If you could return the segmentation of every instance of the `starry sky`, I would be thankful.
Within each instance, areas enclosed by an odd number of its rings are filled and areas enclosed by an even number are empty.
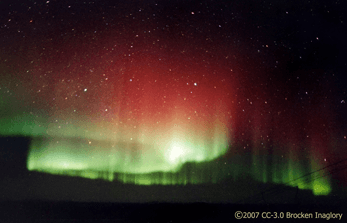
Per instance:
[[[223,176],[238,176],[247,170],[253,178],[262,182],[280,183],[346,159],[344,152],[347,140],[346,49],[346,4],[342,1],[211,1],[162,1],[158,0],[104,1],[0,1],[0,122],[2,126],[0,134],[5,135],[43,136],[49,138],[45,145],[55,158],[60,150],[68,163],[58,164],[59,168],[76,168],[84,159],[97,171],[106,169],[111,172],[148,173],[152,171],[175,171],[186,162],[211,161],[218,157],[225,159],[229,169],[224,169]],[[76,149],[72,143],[65,142],[63,151],[52,144],[64,142],[64,138],[81,138],[85,145]],[[57,168],[43,165],[53,158],[47,154],[47,160],[35,157],[36,168]],[[117,147],[132,144],[139,145],[134,153],[118,151]],[[98,152],[116,154],[114,147],[120,155],[111,162],[102,155],[94,160]],[[345,174],[328,175],[329,182],[334,179],[347,183]],[[111,168],[112,164],[120,162],[125,157],[131,159],[127,164]],[[236,157],[242,157],[242,164],[232,161]],[[66,158],[68,151],[72,151],[74,158]],[[106,168],[100,164],[103,160],[108,163]],[[295,166],[300,161],[310,163]],[[110,143],[100,147],[106,141]]]

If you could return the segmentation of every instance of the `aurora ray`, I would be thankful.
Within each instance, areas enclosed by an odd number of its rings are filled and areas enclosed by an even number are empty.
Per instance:
[[[70,114],[68,119],[64,114],[66,110],[55,111],[51,116],[55,117],[47,127],[46,132],[48,138],[39,138],[33,141],[28,159],[28,169],[58,174],[76,175],[91,178],[101,178],[109,180],[120,180],[124,182],[132,182],[131,175],[136,175],[137,180],[132,183],[143,183],[148,184],[149,180],[139,180],[147,174],[161,172],[165,175],[177,175],[184,164],[191,162],[208,162],[225,154],[231,142],[231,134],[227,116],[225,115],[230,108],[226,95],[223,93],[229,84],[215,82],[213,79],[208,79],[208,70],[204,71],[198,67],[191,75],[195,76],[197,71],[207,74],[205,78],[198,77],[193,84],[182,80],[169,88],[163,84],[164,80],[158,73],[165,72],[160,68],[153,70],[144,64],[138,68],[125,72],[120,80],[114,83],[115,90],[112,95],[103,95],[95,104],[102,104],[109,103],[114,108],[96,111],[96,114],[89,113],[80,117],[76,115],[74,120]],[[198,178],[170,180],[171,184],[193,183],[206,182],[203,177]],[[171,72],[171,79],[178,78],[181,72]],[[58,119],[70,124],[66,127],[56,123]],[[154,177],[149,181],[167,184],[169,181],[162,182]],[[191,85],[189,92],[185,87]],[[115,179],[116,174],[123,177]],[[84,90],[84,94],[88,94],[88,90]],[[60,107],[67,106],[63,104],[59,104]],[[147,78],[137,79],[144,76]],[[139,60],[139,65],[143,64]]]

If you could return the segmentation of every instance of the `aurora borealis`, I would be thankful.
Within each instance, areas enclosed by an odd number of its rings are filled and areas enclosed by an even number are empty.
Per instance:
[[[315,195],[330,195],[336,181],[343,189],[347,183],[345,172],[336,170],[334,164],[346,159],[346,90],[343,73],[346,66],[341,57],[341,50],[331,42],[341,43],[343,38],[331,34],[345,17],[339,14],[337,5],[329,5],[340,17],[336,21],[319,6],[301,3],[304,9],[296,9],[293,2],[282,5],[274,3],[260,10],[254,4],[219,1],[169,1],[100,2],[30,1],[22,4],[5,4],[8,12],[1,16],[0,93],[0,134],[4,136],[32,136],[26,166],[29,171],[139,185],[185,185],[216,184],[230,180],[234,182],[249,177],[253,180],[265,184],[283,185],[310,191]]]

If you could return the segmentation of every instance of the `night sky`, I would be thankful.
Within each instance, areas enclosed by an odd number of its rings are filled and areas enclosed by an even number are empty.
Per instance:
[[[21,165],[26,165],[24,181],[16,171],[2,169],[4,185],[23,185],[26,180],[39,189],[31,195],[8,190],[7,199],[36,199],[39,190],[47,190],[40,198],[97,201],[139,201],[158,200],[171,201],[172,197],[114,195],[99,197],[81,192],[80,196],[66,192],[77,187],[96,188],[95,183],[115,184],[119,188],[127,185],[139,194],[146,190],[135,188],[167,185],[159,190],[165,191],[175,184],[183,188],[208,184],[232,186],[249,179],[260,184],[283,185],[310,191],[315,195],[328,195],[347,188],[346,166],[347,120],[346,33],[347,7],[344,1],[176,1],[40,1],[0,1],[0,135],[9,143],[12,137],[30,137],[26,150],[11,143],[2,146],[3,161],[12,162],[5,154],[26,157]],[[222,195],[204,194],[195,191],[188,199],[223,201]],[[59,190],[52,189],[52,182],[70,182],[68,187],[60,186]],[[248,191],[235,196],[240,199],[246,198],[252,194]],[[51,198],[57,192],[65,196]],[[300,178],[313,172],[307,179]],[[15,164],[6,164],[15,168]]]

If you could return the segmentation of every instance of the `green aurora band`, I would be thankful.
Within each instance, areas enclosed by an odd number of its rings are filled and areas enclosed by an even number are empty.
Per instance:
[[[191,134],[194,130],[186,130],[178,125],[174,125],[166,131],[157,131],[151,134],[147,134],[147,138],[143,134],[138,138],[119,137],[117,141],[113,139],[104,132],[104,134],[86,133],[80,133],[75,135],[87,134],[89,139],[78,137],[68,137],[60,132],[53,133],[62,137],[37,137],[33,139],[29,153],[27,165],[28,170],[84,177],[93,179],[100,178],[111,181],[116,180],[126,183],[131,183],[144,185],[157,184],[171,185],[178,184],[192,184],[217,182],[217,178],[200,176],[203,173],[190,175],[181,172],[181,168],[185,163],[192,162],[198,163],[211,161],[225,154],[228,149],[228,137],[226,129],[221,123],[216,120],[217,126],[212,130]],[[93,135],[98,135],[98,138],[90,139]]]
[[[1,135],[18,135],[33,136],[32,142],[27,161],[27,170],[53,174],[94,179],[100,179],[140,185],[150,185],[154,184],[167,185],[178,185],[212,183],[218,183],[225,179],[232,178],[236,181],[246,175],[250,175],[254,179],[263,183],[272,183],[291,186],[312,191],[314,195],[327,195],[331,192],[330,179],[323,171],[313,172],[325,167],[315,162],[314,153],[308,154],[311,158],[307,160],[298,160],[299,154],[294,154],[298,149],[286,149],[287,153],[285,157],[274,150],[271,163],[269,160],[270,154],[261,154],[260,151],[266,151],[265,146],[260,148],[255,145],[251,155],[239,154],[225,164],[214,165],[212,162],[238,146],[233,145],[230,147],[230,137],[226,133],[226,129],[220,122],[212,132],[213,137],[209,137],[205,134],[205,139],[201,138],[201,132],[194,135],[182,130],[177,126],[171,129],[166,135],[156,132],[157,137],[151,136],[146,139],[129,141],[123,139],[113,140],[106,129],[99,129],[95,132],[86,130],[82,127],[71,126],[63,131],[50,131],[52,128],[44,118],[34,119],[29,116],[17,116],[11,119],[5,118],[0,120],[2,126]],[[150,138],[154,138],[156,142],[151,144]],[[286,148],[282,148],[278,151],[282,151]]]
[[[28,170],[53,174],[121,182],[128,184],[147,185],[179,185],[213,183],[217,183],[229,178],[233,178],[235,182],[246,175],[250,175],[254,179],[263,183],[271,183],[290,186],[312,191],[314,195],[328,195],[331,191],[330,181],[323,171],[314,172],[323,167],[311,160],[307,161],[297,161],[296,155],[290,150],[285,160],[282,156],[273,155],[271,165],[268,160],[270,155],[258,154],[255,149],[253,155],[239,154],[225,162],[217,164],[214,161],[227,152],[228,146],[226,135],[216,133],[214,141],[199,143],[190,143],[186,136],[174,137],[166,143],[164,139],[161,148],[158,143],[150,145],[137,142],[120,142],[95,140],[91,141],[80,138],[56,138],[36,137],[32,141],[27,164]],[[247,166],[251,158],[252,164]]]

